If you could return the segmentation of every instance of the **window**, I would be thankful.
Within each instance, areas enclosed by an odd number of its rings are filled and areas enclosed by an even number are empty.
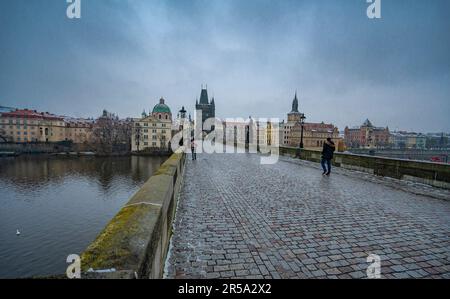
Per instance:
[[[156,142],[152,142],[152,146],[156,146]]]

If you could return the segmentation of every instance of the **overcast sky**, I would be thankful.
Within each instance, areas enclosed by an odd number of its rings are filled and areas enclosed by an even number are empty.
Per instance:
[[[277,117],[284,120],[290,110],[294,92],[298,90],[300,110],[306,114],[308,121],[331,122],[343,130],[345,126],[359,125],[368,117],[374,125],[413,131],[450,131],[450,0],[382,0],[382,20],[371,20],[366,17],[367,0],[156,0],[82,0],[82,19],[72,21],[66,17],[66,0],[0,0],[0,105],[27,108],[80,117],[97,117],[104,108],[123,117],[138,117],[143,109],[150,110],[162,95],[174,114],[184,105],[191,113],[202,84],[208,84],[208,92],[216,98],[216,114],[220,117]]]

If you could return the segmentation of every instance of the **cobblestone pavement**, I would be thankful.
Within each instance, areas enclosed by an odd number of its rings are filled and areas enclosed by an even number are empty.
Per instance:
[[[198,161],[187,161],[185,179],[181,194],[167,266],[166,277],[173,278],[367,278],[368,254],[378,254],[381,258],[381,278],[450,278],[450,202],[417,193],[417,186],[396,188],[392,181],[384,181],[370,175],[337,169],[331,177],[322,177],[318,164],[300,161],[283,157],[276,165],[259,165],[259,156],[247,154],[218,154],[214,155],[198,155]],[[449,194],[437,191],[441,197]]]

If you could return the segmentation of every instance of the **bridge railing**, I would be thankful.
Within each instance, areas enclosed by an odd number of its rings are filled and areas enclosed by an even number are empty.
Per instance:
[[[185,154],[181,151],[172,155],[117,214],[81,256],[81,265],[84,278],[162,278],[166,256],[169,248],[169,243],[172,231],[172,223],[175,215],[178,197],[184,170]]]
[[[342,153],[336,153],[333,160],[334,165],[343,168],[365,172],[380,176],[389,177],[417,182],[446,189],[450,189],[450,165],[443,163],[434,163],[422,161],[415,161],[372,156]],[[286,147],[280,147],[280,155],[287,155],[295,157],[300,152],[300,159],[316,162],[321,162],[321,152],[312,150],[302,149],[301,152],[298,148]]]

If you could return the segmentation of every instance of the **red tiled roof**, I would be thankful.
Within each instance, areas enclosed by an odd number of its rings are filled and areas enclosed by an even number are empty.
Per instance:
[[[18,109],[12,112],[2,113],[3,118],[4,117],[11,117],[20,118],[35,119],[56,120],[64,120],[64,118],[47,112],[38,112],[35,110],[22,109]]]

